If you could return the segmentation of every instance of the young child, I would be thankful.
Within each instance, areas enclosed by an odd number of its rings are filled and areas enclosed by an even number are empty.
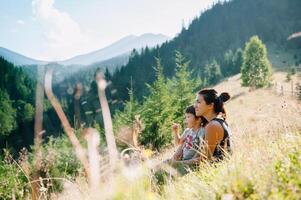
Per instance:
[[[206,119],[202,117],[197,117],[196,115],[194,106],[190,106],[186,108],[185,113],[185,120],[187,128],[186,128],[181,136],[180,137],[179,130],[179,125],[174,123],[172,126],[172,132],[173,130],[175,144],[179,146],[172,158],[167,160],[166,162],[172,165],[183,164],[187,165],[196,164],[199,162],[200,153],[199,152],[199,148],[201,144],[201,142],[204,138],[204,128],[203,128],[206,123]]]

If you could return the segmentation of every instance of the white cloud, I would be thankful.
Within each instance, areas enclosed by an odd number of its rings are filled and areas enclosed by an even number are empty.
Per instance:
[[[49,60],[59,60],[74,56],[82,53],[86,51],[90,42],[89,36],[82,31],[78,23],[72,19],[68,13],[61,11],[54,7],[54,0],[32,0],[32,8],[34,20],[35,19],[42,24],[43,28],[43,33],[46,39],[45,51],[41,52],[41,56],[38,57]]]

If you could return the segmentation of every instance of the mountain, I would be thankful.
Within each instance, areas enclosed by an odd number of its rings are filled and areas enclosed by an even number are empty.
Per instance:
[[[301,0],[231,0],[230,1],[218,2],[209,9],[201,13],[200,16],[195,18],[187,28],[183,28],[181,32],[174,38],[158,47],[150,49],[130,57],[129,62],[114,73],[111,80],[112,84],[112,90],[119,91],[114,94],[113,100],[120,101],[125,101],[128,97],[128,86],[133,87],[136,98],[140,99],[147,94],[147,87],[145,83],[151,84],[155,79],[156,72],[153,68],[156,64],[154,57],[159,57],[163,66],[164,75],[170,77],[174,75],[176,66],[175,63],[175,51],[179,51],[190,61],[189,66],[196,76],[205,79],[204,75],[206,65],[214,60],[220,65],[220,69],[224,77],[232,75],[240,71],[240,65],[235,70],[231,70],[225,59],[230,52],[233,55],[239,48],[243,49],[246,43],[252,35],[257,35],[267,46],[269,54],[272,49],[275,54],[273,57],[282,57],[283,52],[290,53],[289,57],[294,57],[293,64],[298,65],[301,61],[301,38],[290,40],[287,38],[292,34],[301,31]],[[284,67],[288,65],[288,61],[284,58],[280,61]]]
[[[37,65],[41,64],[45,64],[48,62],[44,61],[36,60],[25,56],[7,49],[2,47],[0,47],[0,56],[7,60],[15,65],[32,65],[37,64]]]
[[[152,34],[148,33],[140,36],[131,35],[123,38],[114,43],[109,46],[104,48],[87,54],[76,56],[70,59],[60,62],[58,63],[65,65],[78,64],[82,65],[86,65],[110,59],[114,57],[119,56],[123,54],[128,54],[134,49],[140,49],[145,46],[152,47],[156,46],[161,44],[169,39],[167,36],[160,34]]]
[[[90,65],[95,63],[99,63],[103,61],[109,62],[113,65],[119,65],[124,64],[124,58],[129,58],[130,52],[134,49],[138,50],[146,46],[153,47],[161,44],[169,39],[167,36],[160,34],[154,34],[148,33],[140,36],[131,35],[123,38],[106,47],[96,51],[82,55],[76,56],[72,58],[62,61],[55,62],[59,64],[67,66],[68,65]],[[0,56],[4,58],[15,65],[32,65],[47,64],[47,61],[42,61],[29,58],[20,54],[4,48],[0,47]],[[120,58],[123,58],[122,62],[120,64]],[[115,57],[117,57],[115,60],[114,62]]]

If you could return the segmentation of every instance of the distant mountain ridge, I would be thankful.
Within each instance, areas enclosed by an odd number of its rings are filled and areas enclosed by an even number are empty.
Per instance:
[[[65,61],[59,62],[59,63],[64,65],[77,64],[86,65],[105,60],[118,56],[122,54],[129,53],[135,48],[135,49],[139,49],[146,46],[151,47],[161,44],[169,39],[168,38],[168,37],[161,34],[144,34],[140,36],[137,36],[131,35],[121,39],[107,47],[90,53],[74,57]]]
[[[90,65],[94,63],[98,63],[107,60],[111,60],[111,63],[114,57],[118,57],[123,56],[130,53],[133,49],[140,49],[146,46],[153,47],[161,44],[169,39],[168,37],[162,34],[155,34],[148,33],[138,36],[130,35],[123,38],[104,48],[85,54],[76,56],[66,60],[60,61],[50,61],[55,62],[61,65]],[[0,56],[4,58],[15,65],[37,65],[50,63],[48,61],[44,61],[33,59],[23,55],[2,47],[0,47]]]
[[[23,55],[10,50],[2,47],[0,47],[0,56],[7,60],[15,65],[34,65],[45,64],[48,62],[44,61],[36,60],[25,56]]]

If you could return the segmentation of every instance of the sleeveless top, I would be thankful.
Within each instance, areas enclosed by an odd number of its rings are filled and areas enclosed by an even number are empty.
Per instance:
[[[187,160],[192,159],[199,150],[200,142],[204,137],[204,129],[205,128],[201,127],[195,132],[190,128],[185,129],[185,130],[182,137],[184,137],[184,142],[182,152],[183,152],[182,156],[182,160]]]
[[[219,122],[222,127],[224,130],[224,136],[222,140],[220,142],[216,147],[213,154],[213,158],[218,161],[223,159],[225,155],[230,154],[232,154],[232,143],[231,139],[232,135],[230,128],[228,126],[227,122],[222,119],[218,118],[214,118],[213,120]]]

